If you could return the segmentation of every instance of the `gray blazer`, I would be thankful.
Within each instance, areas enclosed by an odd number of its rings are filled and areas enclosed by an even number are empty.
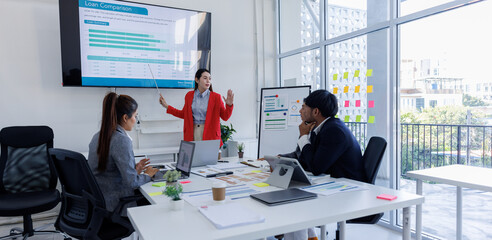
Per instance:
[[[111,137],[107,168],[105,172],[100,172],[97,170],[98,162],[98,157],[97,152],[99,132],[94,135],[89,145],[88,163],[104,196],[107,210],[113,211],[117,205],[121,197],[130,196],[134,195],[134,190],[151,180],[150,176],[143,174],[137,174],[135,167],[135,162],[132,143],[131,139],[127,135],[122,127],[118,125],[116,130]],[[133,204],[128,204],[127,207],[135,206],[134,202]],[[126,207],[123,215],[126,215]]]

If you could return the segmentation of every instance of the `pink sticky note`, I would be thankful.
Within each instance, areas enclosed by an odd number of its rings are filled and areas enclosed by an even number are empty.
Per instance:
[[[189,180],[184,180],[186,181],[182,181],[179,183],[184,184],[191,183],[191,181]]]
[[[348,107],[349,107],[350,103],[351,102],[347,100],[346,102],[345,100],[345,105],[343,106]]]
[[[372,100],[368,102],[368,108],[374,108],[374,101]]]
[[[356,107],[360,107],[361,105],[361,101],[360,100],[356,100],[356,104],[355,102]]]

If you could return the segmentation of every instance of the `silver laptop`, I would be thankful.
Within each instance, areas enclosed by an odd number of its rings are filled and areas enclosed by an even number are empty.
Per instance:
[[[193,143],[195,143],[194,155],[193,156],[192,167],[196,167],[208,165],[213,165],[217,164],[219,148],[220,148],[220,140],[207,140],[203,141],[193,141]]]

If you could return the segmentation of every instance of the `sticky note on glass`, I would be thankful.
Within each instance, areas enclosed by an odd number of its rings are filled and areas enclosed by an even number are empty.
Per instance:
[[[344,107],[349,107],[350,105],[350,101],[346,100],[348,101],[345,101]]]
[[[344,89],[344,93],[348,93],[349,89],[349,86],[345,86]]]
[[[360,70],[356,70],[354,74],[354,77],[359,77]]]
[[[333,80],[337,80],[338,78],[338,74],[334,74],[333,76]]]
[[[344,72],[344,76],[343,77],[344,79],[348,79],[349,72],[348,74],[348,72]]]
[[[366,73],[366,75],[367,77],[372,76],[373,69],[368,69]]]
[[[360,107],[361,105],[361,100],[356,100],[355,105],[357,106],[355,107]]]
[[[373,85],[368,85],[367,88],[367,93],[372,93],[373,91]]]
[[[258,187],[266,187],[270,185],[266,183],[261,182],[263,183],[258,183],[252,184]]]
[[[356,118],[356,122],[361,122],[361,115],[357,115]]]
[[[166,182],[156,182],[158,183],[153,183],[152,186],[155,187],[162,187],[166,186]]]
[[[348,115],[346,115],[344,119],[344,122],[349,122],[350,120],[350,116]]]
[[[370,100],[372,101],[368,101],[368,108],[374,108],[374,100]]]
[[[337,94],[338,92],[338,88],[336,87],[334,88],[333,89],[333,94]]]
[[[375,116],[369,116],[368,123],[374,123],[375,121]]]
[[[360,92],[360,86],[358,85],[359,86],[355,86],[355,91],[353,92],[358,93]]]
[[[155,192],[149,193],[149,196],[155,196],[162,195],[162,193],[160,190],[159,192]]]

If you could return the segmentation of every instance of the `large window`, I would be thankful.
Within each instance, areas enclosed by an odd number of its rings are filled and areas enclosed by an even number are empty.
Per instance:
[[[311,85],[313,90],[326,89],[335,94],[339,101],[338,117],[346,123],[359,141],[363,150],[369,138],[375,135],[387,138],[388,146],[376,184],[415,193],[415,181],[405,176],[406,171],[458,163],[491,168],[492,163],[492,79],[488,71],[489,59],[492,55],[492,0],[435,0],[278,0],[279,51],[277,57],[279,72],[278,84],[282,86]],[[448,199],[455,198],[453,190],[449,186],[432,183],[424,183],[424,195],[428,196],[423,207],[424,234],[429,237],[454,238],[455,220],[453,202]],[[471,190],[464,198],[464,239],[483,239],[492,238],[490,223],[492,195]],[[399,212],[395,211],[385,215],[386,225],[394,228],[401,225]],[[451,209],[442,211],[432,211],[442,207]],[[481,208],[480,214],[472,209]]]

